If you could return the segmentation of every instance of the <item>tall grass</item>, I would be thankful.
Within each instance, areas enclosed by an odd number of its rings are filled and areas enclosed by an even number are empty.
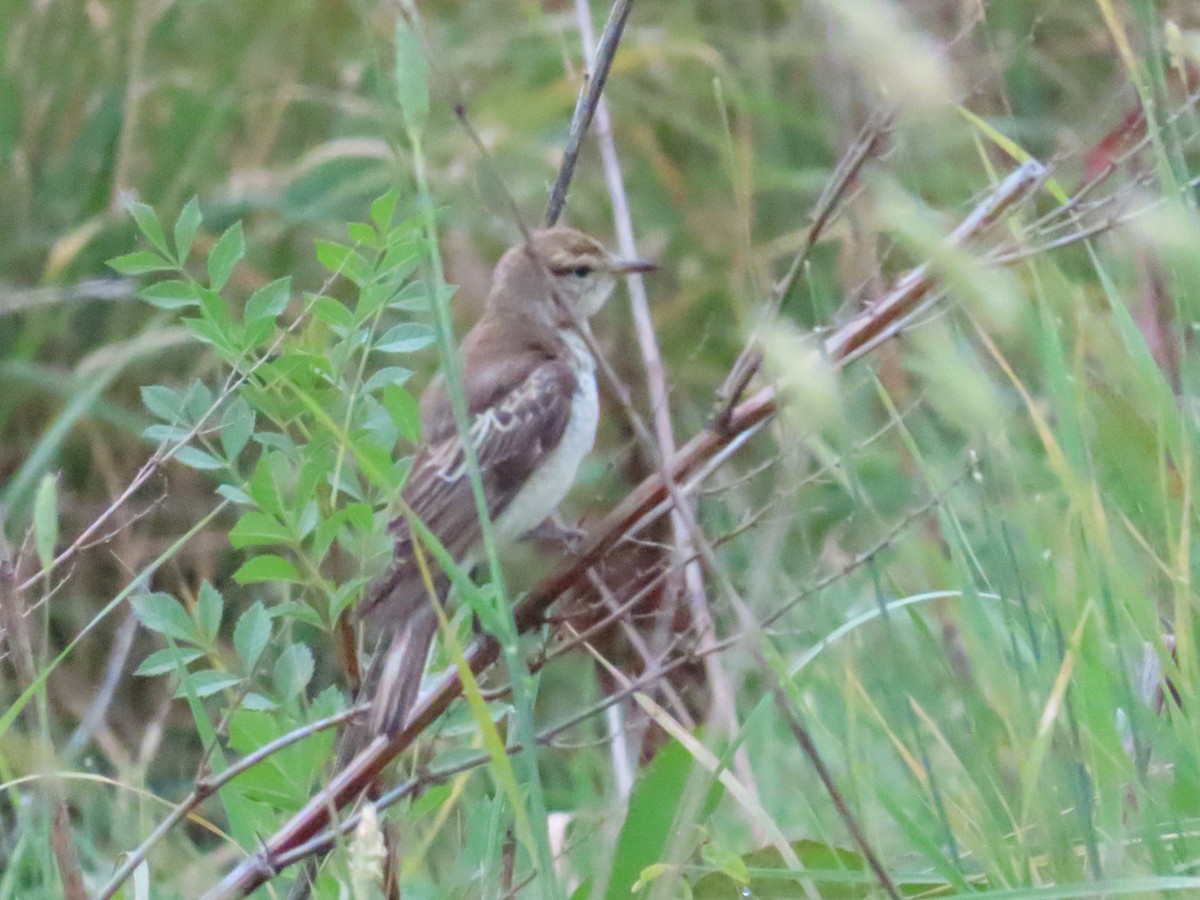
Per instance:
[[[456,706],[405,771],[443,773],[389,813],[398,826],[404,884],[413,897],[536,894],[556,888],[579,895],[851,897],[884,896],[773,700],[762,646],[867,840],[905,896],[1069,897],[1190,895],[1199,891],[1200,723],[1195,589],[1198,224],[1194,200],[1197,118],[1185,100],[1200,24],[1189,4],[1036,3],[641,3],[636,6],[607,90],[638,239],[661,262],[652,304],[679,436],[703,428],[728,367],[751,334],[763,340],[766,376],[784,385],[779,418],[707,483],[696,514],[720,561],[709,595],[721,637],[744,630],[715,584],[726,578],[766,630],[723,651],[734,727],[703,718],[690,730],[661,698],[625,704],[626,728],[656,722],[667,738],[624,797],[613,775],[606,720],[596,715],[505,770],[477,717]],[[352,307],[356,288],[322,273],[313,240],[340,241],[390,186],[400,189],[400,214],[419,213],[418,158],[459,327],[477,315],[489,265],[519,234],[497,176],[529,224],[538,220],[580,81],[573,18],[555,5],[436,2],[420,6],[432,101],[416,157],[394,88],[394,8],[384,4],[56,3],[9,9],[0,28],[0,415],[0,514],[20,583],[34,570],[50,504],[61,551],[128,484],[151,451],[139,388],[223,382],[230,365],[103,263],[145,245],[121,202],[136,196],[169,221],[196,194],[206,217],[188,270],[199,276],[232,222],[243,220],[247,252],[225,288],[232,307],[281,276]],[[220,503],[207,471],[172,465],[131,499],[108,538],[18,596],[1,583],[6,618],[0,712],[0,897],[62,897],[74,869],[91,892],[189,790],[206,748],[200,729],[243,700],[232,685],[173,704],[180,671],[132,676],[170,632],[140,629],[128,649],[119,639],[125,592],[173,594],[199,622],[202,581],[219,586],[225,616],[204,652],[214,669],[246,662],[236,623],[268,608],[281,640],[245,678],[292,680],[295,723],[331,712],[340,678],[328,611],[357,572],[355,559],[330,560],[310,581],[238,583],[227,510],[191,534]],[[299,751],[249,806],[212,801],[150,852],[148,897],[195,896],[316,787],[322,754]],[[880,295],[897,273],[929,260],[947,296],[895,342],[837,374],[812,359],[803,338]],[[1023,153],[1055,165],[1052,182],[997,237],[1029,256],[1001,270],[979,248],[946,252],[942,238]],[[815,203],[869,111],[893,109],[893,127],[813,252],[778,321],[762,320],[771,288],[803,241]],[[569,511],[594,520],[648,469],[612,401],[596,452],[583,471]],[[594,661],[575,653],[541,671],[512,730],[528,739],[601,698]],[[1075,189],[1105,135],[1140,108],[1150,136],[1056,226],[1037,219]],[[566,218],[601,235],[612,219],[596,153],[585,150]],[[595,326],[615,368],[643,402],[639,359],[619,300]],[[547,562],[524,547],[502,569],[510,596],[532,585]],[[353,839],[320,884],[371,891],[348,873]],[[251,749],[264,733],[235,729],[219,746],[230,757]],[[351,471],[363,434],[329,429]],[[1062,236],[1121,218],[1086,241],[1037,251]],[[461,102],[488,151],[483,159],[453,115]],[[317,395],[349,423],[358,401]],[[364,476],[378,526],[387,497]],[[525,814],[537,839],[510,838]],[[414,357],[415,385],[437,361]],[[83,754],[65,752],[82,721]]]

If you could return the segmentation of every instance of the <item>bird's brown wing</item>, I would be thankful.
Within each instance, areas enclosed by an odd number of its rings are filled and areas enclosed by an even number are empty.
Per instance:
[[[495,519],[559,442],[569,419],[577,378],[566,361],[531,353],[496,364],[500,371],[475,370],[476,391],[468,384],[471,441],[477,456],[489,517]],[[447,434],[444,425],[425,431],[437,437],[419,450],[402,493],[402,499],[456,560],[461,560],[477,546],[481,533],[465,452],[456,429]],[[427,593],[413,555],[412,537],[404,514],[389,525],[396,538],[396,554],[390,570],[365,599],[361,610],[377,623],[397,628],[418,611],[428,608]],[[437,407],[425,411],[426,426],[433,417],[444,423],[445,412]],[[439,595],[444,594],[447,582],[439,573],[436,585]],[[425,554],[432,570],[438,569],[429,554]],[[477,389],[482,381],[486,390]]]
[[[491,360],[471,356],[468,344],[466,394],[470,419],[469,435],[476,451],[489,517],[494,520],[561,439],[570,415],[577,379],[571,367],[560,358],[533,349],[493,356]],[[373,584],[359,609],[379,630],[379,644],[365,672],[358,696],[372,700],[369,716],[344,731],[338,759],[343,765],[374,736],[393,733],[401,728],[417,697],[424,666],[438,624],[416,557],[407,518],[401,515],[389,526],[396,539],[394,560],[386,573]],[[464,450],[444,388],[436,381],[422,399],[423,447],[418,451],[401,497],[456,561],[462,561],[479,543],[481,531]],[[433,577],[433,588],[439,599],[445,597],[450,581],[428,553],[424,555]]]

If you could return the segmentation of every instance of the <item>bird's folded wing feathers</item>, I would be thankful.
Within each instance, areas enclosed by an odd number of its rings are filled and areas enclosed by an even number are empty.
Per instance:
[[[569,422],[577,378],[569,364],[560,359],[532,356],[506,362],[508,389],[489,390],[491,404],[471,404],[470,438],[475,449],[490,519],[495,520],[550,452],[558,445]],[[401,498],[455,559],[461,560],[480,540],[481,532],[464,449],[456,429],[446,436],[423,447],[416,457]],[[384,623],[401,624],[427,598],[415,559],[407,519],[402,514],[389,526],[396,538],[396,557],[386,577],[364,600],[363,612]]]

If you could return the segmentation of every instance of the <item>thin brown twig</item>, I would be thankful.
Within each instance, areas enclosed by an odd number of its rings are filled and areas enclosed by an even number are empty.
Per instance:
[[[662,567],[641,587],[616,607],[610,607],[605,615],[571,637],[544,650],[530,662],[530,672],[536,671],[551,661],[572,651],[613,624],[630,611],[650,593],[659,586],[669,573],[668,567]]]
[[[68,805],[65,800],[60,799],[56,807],[51,827],[51,846],[61,880],[62,896],[65,900],[84,900],[87,896],[78,857],[70,831],[70,814]]]
[[[206,800],[239,775],[284,749],[321,731],[339,726],[368,709],[367,704],[361,704],[291,731],[263,745],[213,777],[196,779],[193,789],[127,858],[105,886],[95,896],[95,900],[106,900],[112,896],[145,858],[158,841]]]
[[[16,584],[17,570],[9,560],[0,558],[0,629],[4,634],[21,687],[33,682],[37,676],[35,657],[29,623],[25,621],[26,611],[21,608],[21,594]]]
[[[830,358],[844,363],[856,359],[896,334],[936,283],[930,264],[922,264],[901,277],[894,288],[882,299],[854,317],[825,341],[825,351]],[[987,231],[1018,202],[1032,193],[1047,178],[1048,170],[1040,163],[1031,159],[1004,178],[946,238],[945,247],[956,248]]]
[[[514,197],[498,174],[492,157],[470,120],[464,103],[460,102],[455,105],[455,114],[457,119],[478,151],[488,173],[500,190],[508,205],[514,223],[520,231],[525,242],[529,243],[531,239],[530,232],[521,215],[519,207]]]
[[[550,193],[544,221],[547,227],[552,226],[560,219],[584,137],[597,107],[628,17],[632,7],[632,0],[615,0],[599,44],[596,55],[596,64],[579,96],[573,116],[560,170]]]
[[[669,656],[670,647],[651,647],[642,634],[642,629],[636,628],[626,618],[619,618],[618,622],[625,632],[629,644],[641,658],[646,673],[660,675],[662,670],[662,660]],[[661,681],[661,689],[677,717],[684,721],[689,729],[695,727],[695,722],[679,694],[669,680]],[[622,605],[598,576],[594,570],[590,570],[588,574],[589,581],[609,611],[620,609]],[[665,571],[669,573],[673,570],[669,566]]]
[[[1104,232],[1138,215],[1162,201],[1161,197],[1138,210],[1110,213],[1100,222],[1080,228],[1084,216],[1114,205],[1123,195],[1119,192],[1105,195],[1085,206],[1085,199],[1122,165],[1149,146],[1153,137],[1147,132],[1121,153],[1113,157],[1104,168],[1079,184],[1068,199],[1031,221],[1026,229],[1028,233],[1044,235],[1054,230],[1069,228],[1073,229],[1069,234],[1022,250],[1011,249],[992,254],[988,261],[994,264],[1006,265],[1085,240]],[[1164,125],[1173,124],[1200,104],[1200,92],[1192,92],[1164,121]],[[1134,177],[1131,187],[1147,184],[1153,180],[1152,175]],[[1188,190],[1200,183],[1200,179],[1192,179],[1180,186],[1181,190]]]
[[[878,112],[871,116],[839,160],[816,205],[811,216],[812,223],[788,270],[772,291],[772,306],[768,313],[774,315],[790,295],[812,252],[839,210],[843,208],[842,200],[858,178],[866,164],[878,153],[890,124],[890,113]]]
[[[154,499],[147,504],[143,508],[131,513],[126,520],[104,534],[96,537],[80,546],[81,551],[103,545],[111,541],[142,519],[148,516],[156,509],[165,502],[168,496],[168,491],[164,485],[163,491]]]
[[[786,273],[772,289],[772,296],[762,318],[765,323],[772,323],[794,288],[814,248],[843,206],[843,201],[865,166],[877,154],[890,120],[886,112],[872,115],[846,152],[842,154],[811,215],[811,224]],[[761,367],[763,359],[761,348],[756,340],[752,340],[743,348],[716,396],[718,407],[715,419],[718,428],[725,428],[731,408],[739,402],[748,386]]]
[[[975,469],[973,465],[968,467],[942,491],[934,495],[920,506],[912,510],[873,545],[855,555],[834,571],[811,583],[801,591],[783,602],[761,620],[761,627],[767,629],[805,600],[814,596],[877,556],[893,543],[900,534],[944,501],[949,492],[972,474]]]
[[[984,259],[989,265],[1008,266],[1046,253],[1089,240],[1136,219],[1166,202],[1166,197],[1158,196],[1137,208],[1110,213],[1099,221],[1088,225],[1079,226],[1078,221],[1083,215],[1075,213],[1069,221],[1061,223],[1057,228],[1075,227],[1075,229],[1056,238],[1026,247],[1018,247],[1011,242],[996,249],[985,255]],[[1181,184],[1180,191],[1193,190],[1200,185],[1200,175]],[[1074,203],[1073,197],[1068,203],[1058,207],[1039,220],[1073,207]],[[1097,202],[1092,212],[1113,198],[1109,197]],[[1050,232],[1051,228],[1045,228],[1043,233]]]
[[[762,660],[760,665],[769,680],[773,697],[787,725],[816,772],[852,839],[859,848],[881,887],[894,900],[900,900],[901,895],[873,848],[837,786],[798,710],[790,701],[774,670]]]

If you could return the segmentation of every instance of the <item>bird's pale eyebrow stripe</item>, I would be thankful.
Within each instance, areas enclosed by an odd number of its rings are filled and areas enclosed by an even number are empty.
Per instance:
[[[577,268],[582,267],[598,268],[604,262],[604,255],[590,248],[570,253],[560,251],[554,254],[548,261],[549,268],[556,274],[563,274],[571,272]]]

